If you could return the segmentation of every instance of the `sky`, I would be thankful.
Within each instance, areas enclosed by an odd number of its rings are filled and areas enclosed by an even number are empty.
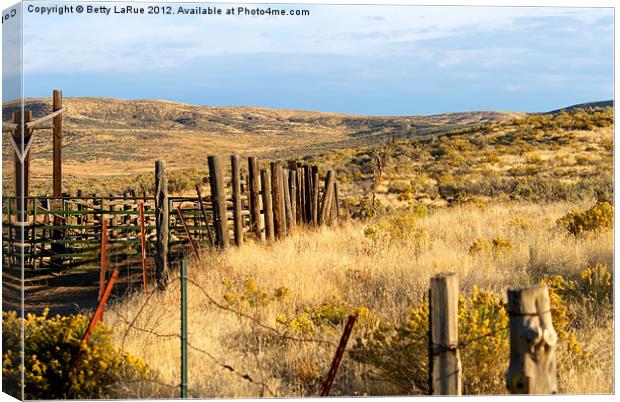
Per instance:
[[[62,88],[64,96],[95,96],[135,99],[154,98],[204,105],[239,105],[377,115],[414,115],[473,110],[547,111],[572,104],[613,98],[613,9],[603,8],[397,6],[275,5],[270,7],[311,11],[309,16],[286,16],[92,15],[82,14],[44,15],[28,12],[27,6],[64,5],[51,2],[26,2],[23,19],[24,94],[28,97],[49,97],[53,88]],[[209,4],[225,10],[236,5]],[[181,4],[170,4],[175,12]],[[115,3],[88,3],[111,6]],[[187,9],[199,5],[183,4]]]

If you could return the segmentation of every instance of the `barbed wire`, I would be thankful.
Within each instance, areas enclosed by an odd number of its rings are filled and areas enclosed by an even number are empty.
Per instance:
[[[230,365],[222,362],[213,355],[207,351],[203,349],[197,347],[188,342],[187,344],[189,348],[202,353],[212,360],[215,363],[221,367],[231,372],[237,376],[247,381],[268,390],[273,397],[278,395],[272,391],[266,383],[254,380],[249,374],[240,372]]]
[[[191,279],[187,278],[187,282],[199,290],[209,302],[218,309],[232,313],[253,323],[254,325],[266,330],[284,340],[303,342],[308,342],[326,345],[335,346],[336,344],[330,340],[295,336],[282,332],[276,328],[270,326],[250,315],[244,312],[225,305],[219,302],[199,283]],[[138,310],[131,319],[118,310],[116,313],[117,317],[126,325],[126,329],[123,334],[121,344],[122,350],[125,350],[126,340],[131,330],[142,332],[158,338],[176,338],[181,339],[181,335],[174,333],[160,333],[152,329],[140,326],[135,323],[145,310],[152,298],[157,294],[161,294],[163,290],[156,288],[150,291]],[[265,382],[254,379],[249,373],[244,372],[221,360],[208,351],[187,342],[189,348],[206,356],[214,363],[221,368],[230,372],[239,378],[262,388],[260,390],[267,390],[271,396],[277,396],[277,393],[272,390]],[[144,379],[147,381],[153,382],[169,388],[179,387],[180,385],[171,385],[156,380]],[[181,280],[181,277],[175,277],[168,280],[168,285]]]

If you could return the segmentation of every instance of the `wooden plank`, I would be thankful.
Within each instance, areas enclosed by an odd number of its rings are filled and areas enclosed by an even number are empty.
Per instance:
[[[155,193],[156,215],[157,237],[156,270],[156,280],[159,288],[164,289],[166,285],[168,273],[169,215],[168,189],[166,171],[165,165],[164,161],[158,160],[155,165]]]
[[[59,90],[53,90],[53,110],[58,113],[53,118],[53,194],[55,196],[61,196],[62,192],[62,134],[63,118],[62,113],[63,109],[62,104],[62,92]]]
[[[232,155],[231,158],[232,180],[232,191],[233,213],[233,228],[235,244],[241,246],[243,239],[243,228],[242,205],[241,198],[242,194],[241,189],[239,155]]]
[[[462,370],[458,347],[458,298],[459,292],[457,275],[453,273],[442,273],[431,278],[429,303],[430,311],[430,329],[429,366],[431,395],[462,395]]]
[[[271,189],[271,185],[269,173],[266,169],[262,168],[260,174],[261,172],[261,182],[262,192],[263,209],[265,232],[265,237],[267,241],[273,241],[275,238],[274,226],[273,217],[273,210]]]
[[[544,286],[534,286],[525,288],[507,289],[508,301],[507,308],[510,320],[510,362],[506,377],[508,390],[513,394],[553,394],[558,393],[556,353],[558,337],[552,323],[551,309],[548,288]]]
[[[257,159],[256,157],[248,157],[248,164],[249,185],[250,201],[250,215],[251,219],[250,221],[251,227],[255,234],[257,240],[261,241],[264,239],[262,234],[263,228],[260,211],[261,209],[259,194],[259,184],[260,176]]]
[[[218,246],[222,249],[227,249],[229,245],[228,223],[227,219],[225,186],[219,156],[209,156],[208,159],[211,182],[211,192],[216,231],[217,241]]]
[[[53,120],[55,121],[59,116],[62,116],[62,113],[66,111],[66,108],[62,107],[58,109],[51,113],[38,119],[29,122],[26,126],[27,129],[31,130],[36,128],[43,123]],[[56,98],[56,91],[59,91],[54,89],[54,101]],[[61,105],[62,103],[62,96],[60,93]]]

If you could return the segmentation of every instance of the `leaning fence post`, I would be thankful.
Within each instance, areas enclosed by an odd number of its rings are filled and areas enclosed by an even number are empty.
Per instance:
[[[275,237],[274,234],[273,209],[272,202],[271,185],[269,172],[264,168],[260,171],[261,175],[262,196],[263,206],[263,211],[265,227],[265,237],[267,241],[273,241]]]
[[[168,197],[167,179],[164,161],[158,160],[155,166],[155,196],[156,218],[157,245],[156,266],[156,280],[159,287],[163,289],[166,283],[168,270],[168,242],[169,238],[168,234],[169,224]]]
[[[328,215],[330,212],[333,195],[334,175],[333,170],[329,170],[326,177],[325,182],[325,190],[324,190],[322,203],[319,216],[319,225],[326,223],[328,219]]]
[[[229,244],[228,222],[226,200],[225,191],[225,187],[219,156],[208,156],[208,163],[209,165],[212,200],[218,245],[222,249],[228,248]]]
[[[429,320],[430,334],[429,355],[430,395],[462,395],[462,370],[458,347],[458,298],[459,292],[457,275],[453,273],[442,273],[431,278],[429,304],[430,309]]]
[[[318,226],[319,216],[319,174],[317,166],[311,166],[312,180],[312,188],[311,192],[312,196],[311,203],[311,212],[312,216],[311,217],[313,226]]]
[[[510,362],[506,377],[508,390],[513,394],[553,394],[558,392],[556,358],[557,334],[553,326],[548,288],[544,285],[525,288],[507,289],[508,303],[507,308],[510,319]]]
[[[259,188],[259,176],[258,163],[256,157],[248,157],[248,164],[249,187],[250,201],[250,213],[252,229],[254,230],[257,241],[262,241],[262,227],[260,213]]]
[[[271,173],[272,196],[273,210],[273,216],[276,238],[279,240],[283,239],[286,235],[286,221],[282,183],[282,173],[281,166],[279,161],[275,161],[270,163]]]
[[[231,155],[232,184],[233,219],[234,237],[236,246],[241,246],[243,239],[243,220],[242,216],[241,187],[240,170],[239,155]]]

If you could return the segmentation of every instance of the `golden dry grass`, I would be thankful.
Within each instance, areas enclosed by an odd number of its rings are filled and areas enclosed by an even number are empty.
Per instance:
[[[284,331],[275,319],[280,315],[293,316],[307,307],[316,307],[336,296],[352,306],[364,306],[383,320],[399,322],[405,318],[408,308],[421,302],[431,275],[443,271],[456,271],[459,275],[462,292],[469,293],[474,285],[504,295],[507,287],[535,283],[542,277],[557,274],[570,276],[598,263],[611,267],[613,259],[613,234],[611,230],[587,238],[577,239],[569,237],[556,227],[555,221],[575,207],[584,208],[593,202],[580,204],[556,203],[545,205],[509,203],[484,206],[466,205],[439,209],[415,222],[417,236],[389,241],[385,237],[369,236],[369,223],[350,221],[333,228],[300,230],[284,240],[271,245],[249,243],[221,254],[203,253],[203,263],[191,262],[189,273],[192,283],[189,287],[189,341],[192,346],[208,352],[211,357],[190,347],[189,382],[191,395],[203,397],[237,397],[317,395],[336,346],[309,342],[283,341],[254,321],[216,307],[208,301],[203,290],[219,303],[226,304],[224,281],[240,283],[251,277],[259,290],[270,294],[279,287],[290,288],[290,297],[256,306],[234,306],[265,325]],[[144,330],[160,334],[179,334],[179,308],[178,273],[173,273],[168,292],[153,295],[145,304],[146,296],[138,293],[107,311],[105,321],[114,330],[118,345],[142,359],[159,373],[161,382],[179,384],[179,338],[156,336]],[[587,351],[599,353],[596,361],[575,363],[569,356],[559,356],[563,364],[560,371],[561,393],[608,393],[613,391],[613,322],[588,323],[575,334]],[[386,395],[396,392],[388,384],[371,380],[369,367],[345,357],[333,389],[333,395]],[[474,240],[501,238],[511,243],[513,247],[501,253],[471,254],[469,250]],[[314,333],[309,336],[337,342],[341,328]],[[178,390],[161,387],[153,392],[174,397]],[[236,369],[236,374],[215,363],[213,358]],[[247,374],[261,386],[243,379],[238,375]],[[135,319],[133,325],[141,330],[129,329],[127,322]]]

